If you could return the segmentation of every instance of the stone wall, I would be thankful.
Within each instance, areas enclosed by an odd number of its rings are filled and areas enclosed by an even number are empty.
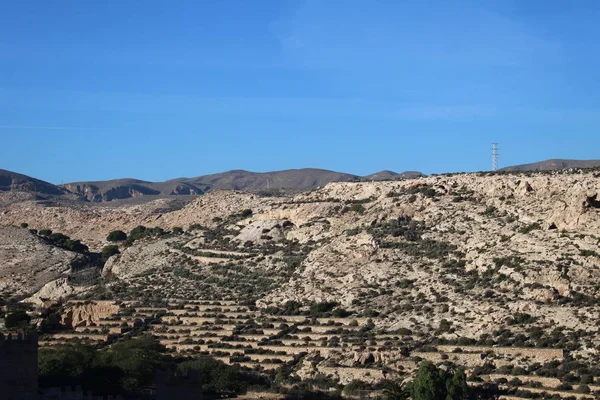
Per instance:
[[[525,383],[539,382],[541,384],[546,388],[556,388],[562,384],[561,380],[557,378],[522,375],[517,376],[511,375],[495,374],[491,374],[486,376],[482,376],[483,381],[489,381],[496,382],[501,379],[506,379],[508,382],[516,378]]]
[[[564,351],[561,349],[541,349],[531,348],[509,347],[472,346],[453,346],[439,345],[435,347],[441,352],[451,353],[456,349],[460,349],[464,352],[475,353],[483,353],[492,352],[498,355],[502,355],[516,357],[528,357],[533,360],[543,363],[555,360],[562,360],[564,356]]]
[[[38,376],[37,358],[38,354],[38,338],[36,334],[32,333],[25,336],[18,334],[17,336],[7,335],[6,337],[0,333],[0,397],[4,400],[37,400]]]

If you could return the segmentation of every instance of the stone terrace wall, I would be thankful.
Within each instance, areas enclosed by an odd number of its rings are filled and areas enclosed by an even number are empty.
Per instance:
[[[451,353],[456,349],[460,349],[464,352],[473,353],[483,353],[492,352],[499,355],[518,357],[528,357],[533,360],[543,363],[555,360],[562,360],[564,356],[564,351],[561,349],[539,349],[531,348],[509,347],[470,346],[457,346],[440,345],[435,346],[440,352]],[[461,353],[452,353],[456,355]]]

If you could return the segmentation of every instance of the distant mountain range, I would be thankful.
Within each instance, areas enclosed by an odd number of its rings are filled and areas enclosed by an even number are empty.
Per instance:
[[[0,191],[22,191],[31,192],[41,195],[60,196],[67,195],[71,198],[75,197],[81,200],[92,202],[102,202],[141,197],[161,197],[181,195],[200,195],[208,191],[217,189],[232,190],[260,191],[281,189],[294,190],[311,190],[331,182],[363,181],[395,179],[405,179],[423,176],[421,172],[411,171],[400,173],[389,171],[383,171],[363,177],[355,175],[319,169],[297,169],[262,173],[258,173],[241,170],[235,170],[221,173],[190,178],[182,178],[174,179],[163,182],[150,182],[133,179],[124,179],[101,181],[78,182],[56,185],[20,174],[5,170],[0,170]]]
[[[294,191],[309,190],[335,182],[407,179],[423,176],[421,172],[411,171],[400,173],[386,170],[365,176],[354,175],[327,170],[307,168],[260,173],[238,170],[189,178],[181,178],[160,182],[151,182],[133,179],[122,179],[102,181],[79,182],[56,185],[14,172],[0,169],[0,191],[16,191],[34,193],[41,196],[66,198],[91,202],[103,202],[144,197],[150,198],[183,195],[200,195],[208,191],[218,189],[228,190],[263,191],[284,189]],[[502,171],[514,172],[525,171],[542,171],[572,168],[589,168],[600,167],[600,160],[574,160],[552,159],[535,163],[505,167]]]

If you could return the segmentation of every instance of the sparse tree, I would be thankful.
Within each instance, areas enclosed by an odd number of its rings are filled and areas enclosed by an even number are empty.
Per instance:
[[[412,384],[411,393],[413,400],[445,400],[446,396],[446,387],[445,382],[436,366],[432,362],[425,361],[421,365]]]
[[[451,379],[447,380],[446,385],[447,392],[446,396],[446,400],[466,400],[468,397],[468,389],[466,377],[465,373],[463,369],[457,369],[453,374]]]
[[[468,388],[466,380],[466,375],[462,369],[458,369],[453,372],[436,367],[433,363],[426,361],[421,364],[414,380],[411,385],[411,397],[415,400],[466,400],[468,397]]]

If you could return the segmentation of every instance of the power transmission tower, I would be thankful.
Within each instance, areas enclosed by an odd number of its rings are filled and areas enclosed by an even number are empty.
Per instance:
[[[493,171],[497,171],[498,167],[498,154],[499,156],[498,149],[498,143],[492,143],[492,167]]]

